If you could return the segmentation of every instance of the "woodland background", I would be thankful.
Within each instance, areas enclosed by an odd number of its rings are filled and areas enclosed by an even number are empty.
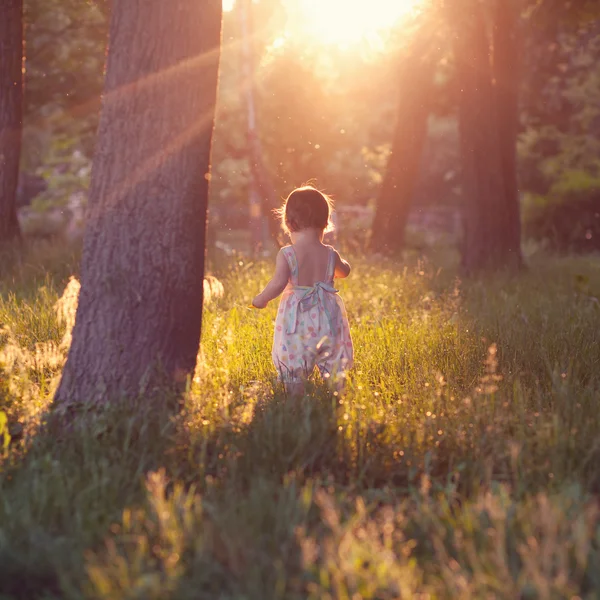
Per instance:
[[[112,3],[64,0],[7,0],[0,11],[0,504],[0,600],[249,599],[595,599],[600,594],[600,264],[597,253],[600,236],[600,31],[598,2],[551,0],[433,0],[383,38],[365,44],[327,45],[285,34],[294,0],[237,1],[224,12],[218,101],[216,95],[221,3],[214,0],[116,0]],[[336,243],[354,266],[352,276],[338,284],[348,310],[357,361],[342,396],[313,380],[301,402],[285,395],[269,358],[275,305],[262,312],[248,309],[248,301],[270,278],[278,233],[267,216],[289,189],[310,179],[335,196],[339,225]],[[250,98],[256,110],[256,132],[248,128]],[[211,175],[206,177],[215,109]]]
[[[335,196],[340,214],[340,234],[361,244],[367,242],[377,203],[410,206],[411,245],[443,241],[456,242],[460,235],[460,210],[463,184],[458,129],[459,85],[451,35],[440,14],[430,11],[390,32],[385,46],[369,45],[323,49],[295,38],[285,39],[286,7],[274,1],[250,3],[253,82],[262,165],[263,222],[271,206],[295,186],[311,180]],[[597,64],[600,42],[594,4],[547,2],[522,2],[514,36],[520,50],[514,85],[518,87],[518,189],[525,241],[555,250],[590,251],[598,248],[598,157],[600,86]],[[51,236],[71,222],[70,230],[77,236],[89,183],[102,87],[108,28],[108,5],[54,0],[25,2],[26,48],[24,138],[18,199],[25,233]],[[227,231],[236,230],[243,236],[250,219],[249,187],[251,183],[253,155],[247,131],[246,78],[239,9],[224,13],[220,92],[213,155],[210,218],[214,235],[227,238]],[[389,161],[396,128],[412,154],[420,158],[415,175],[401,175],[408,159],[396,148],[397,161]],[[409,180],[408,187],[391,194],[382,189],[388,167]],[[401,248],[405,217],[395,217],[388,242]],[[415,120],[426,119],[425,139],[402,126]],[[432,82],[419,85],[413,74],[428,69]],[[265,242],[264,231],[254,235],[254,243]]]

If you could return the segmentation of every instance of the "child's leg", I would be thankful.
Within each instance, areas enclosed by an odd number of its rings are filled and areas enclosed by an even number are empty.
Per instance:
[[[300,397],[304,396],[307,382],[310,376],[311,371],[314,370],[314,364],[311,369],[307,361],[299,362],[294,365],[290,365],[288,360],[288,365],[279,364],[279,380],[283,383],[286,394],[292,397]]]
[[[306,390],[306,385],[314,368],[314,364],[309,366],[309,362],[305,360],[295,368],[289,372],[288,378],[284,378],[284,380],[286,391],[291,397],[303,397]]]
[[[347,374],[347,368],[351,363],[339,352],[333,357],[325,352],[322,357],[317,363],[320,372],[322,377],[332,391],[337,392],[339,396],[345,391]]]

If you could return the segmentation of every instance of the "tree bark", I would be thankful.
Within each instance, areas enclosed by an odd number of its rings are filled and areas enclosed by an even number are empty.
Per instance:
[[[146,393],[167,383],[181,383],[194,370],[199,344],[202,312],[205,240],[210,154],[215,109],[220,49],[221,0],[113,0],[105,89],[92,177],[81,270],[81,289],[71,348],[55,400],[60,406],[107,402]]]
[[[255,62],[255,44],[254,9],[252,0],[238,0],[238,7],[242,40],[241,48],[241,59],[243,67],[243,76],[241,80],[242,92],[246,99],[247,117],[247,147],[250,178],[248,184],[248,188],[250,199],[250,229],[252,236],[252,251],[260,250],[267,241],[263,231],[263,223],[266,222],[270,238],[276,245],[280,246],[280,225],[274,217],[272,211],[278,208],[272,184],[264,162],[264,155],[260,138],[260,123],[255,82],[257,77]]]
[[[501,131],[500,114],[509,114],[507,106],[498,107],[507,100],[498,96],[492,79],[491,46],[487,33],[481,6],[476,0],[467,0],[461,4],[470,10],[464,12],[455,39],[455,50],[460,93],[459,102],[459,126],[461,142],[463,193],[463,215],[464,235],[462,253],[462,265],[468,271],[473,271],[521,264],[520,241],[515,239],[515,233],[518,229],[518,203],[515,215],[515,205],[508,202],[510,183],[510,164],[502,159],[509,156],[511,146],[517,140]]]
[[[400,95],[397,113],[397,120],[386,170],[377,202],[371,233],[371,249],[376,252],[394,252],[404,248],[405,231],[410,211],[413,193],[418,179],[423,148],[427,132],[427,122],[430,111],[434,72],[434,61],[424,49],[419,45],[403,62],[400,78]]]
[[[20,238],[20,232],[16,207],[22,135],[23,99],[23,7],[22,0],[7,0],[0,16],[0,244]]]
[[[521,245],[521,227],[517,164],[517,141],[519,125],[519,86],[520,78],[519,51],[521,47],[518,32],[518,13],[514,0],[496,0],[494,20],[493,41],[493,77],[495,84],[495,100],[499,140],[499,150],[503,182],[504,204],[506,213],[505,228],[505,241],[510,263],[519,267],[522,262]]]

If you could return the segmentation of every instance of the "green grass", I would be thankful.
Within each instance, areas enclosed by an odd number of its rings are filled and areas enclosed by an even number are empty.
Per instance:
[[[316,384],[301,403],[286,398],[275,381],[269,355],[275,306],[261,313],[244,308],[269,275],[270,265],[235,262],[216,271],[226,291],[206,306],[202,345],[196,375],[179,411],[177,398],[144,399],[82,416],[70,429],[51,417],[41,429],[65,357],[72,306],[67,302],[59,321],[55,306],[74,266],[74,256],[50,247],[4,267],[0,287],[1,337],[0,405],[13,435],[0,468],[0,598],[107,599],[434,598],[597,598],[600,594],[600,517],[597,500],[600,483],[600,259],[538,258],[520,275],[496,274],[472,281],[459,281],[453,271],[432,262],[357,261],[352,276],[340,286],[350,316],[357,360],[346,395],[337,398]]]

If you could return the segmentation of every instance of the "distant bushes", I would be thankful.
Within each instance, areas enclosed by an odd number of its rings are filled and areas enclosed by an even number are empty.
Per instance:
[[[596,189],[576,192],[571,192],[543,205],[534,206],[529,209],[524,219],[524,233],[526,237],[542,242],[546,245],[547,249],[562,253],[587,253],[600,251],[600,188]]]

